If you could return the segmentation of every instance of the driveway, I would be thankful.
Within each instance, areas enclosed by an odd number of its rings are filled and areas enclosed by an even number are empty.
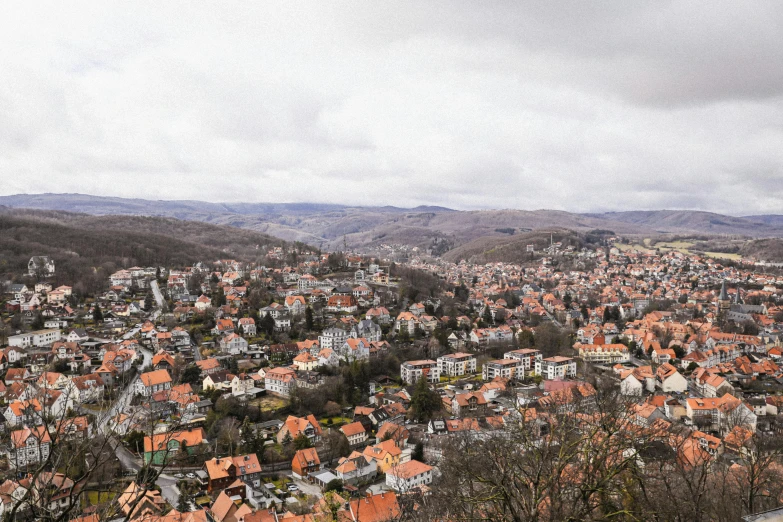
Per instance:
[[[293,479],[294,484],[298,486],[300,491],[308,495],[313,496],[320,497],[322,494],[320,488],[316,485],[310,483],[305,480],[297,479]]]
[[[167,474],[163,473],[157,477],[156,483],[161,489],[161,494],[172,506],[176,506],[177,504],[180,492],[176,485],[179,479]]]

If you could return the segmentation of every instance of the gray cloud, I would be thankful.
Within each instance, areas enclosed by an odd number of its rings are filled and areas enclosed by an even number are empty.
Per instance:
[[[783,41],[779,38],[783,9],[777,2],[532,2],[262,3],[133,3],[117,7],[91,3],[39,4],[8,9],[0,24],[0,193],[79,192],[103,195],[220,201],[301,201],[405,205],[436,204],[462,208],[548,208],[583,211],[668,208],[694,208],[735,213],[783,212]]]

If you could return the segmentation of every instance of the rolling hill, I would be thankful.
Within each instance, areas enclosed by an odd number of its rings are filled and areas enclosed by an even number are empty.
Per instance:
[[[37,194],[0,197],[0,205],[16,208],[31,208],[77,212],[95,215],[126,215],[167,217],[246,229],[292,241],[301,241],[327,250],[342,249],[343,245],[371,252],[383,244],[399,244],[419,247],[439,253],[463,246],[475,240],[488,237],[506,241],[510,232],[517,234],[538,230],[565,229],[582,233],[596,229],[609,230],[622,235],[693,234],[744,236],[755,238],[783,237],[783,216],[776,215],[739,217],[699,211],[675,210],[639,211],[582,214],[551,210],[501,210],[459,211],[441,207],[421,207],[407,209],[389,206],[373,207],[356,207],[334,204],[288,203],[213,203],[197,201],[156,201],[92,196],[77,194]]]
[[[263,258],[269,247],[286,245],[284,241],[252,231],[169,218],[133,216],[95,216],[58,211],[48,211],[0,208],[0,274],[14,279],[24,272],[31,255],[44,255],[52,257],[56,264],[56,282],[91,281],[100,273],[103,277],[117,269],[134,265],[149,266],[182,266],[198,261],[207,262],[222,258],[232,258],[251,261]]]
[[[482,264],[501,261],[506,262],[521,263],[540,258],[544,249],[550,245],[550,241],[562,243],[563,247],[572,246],[579,249],[583,244],[578,234],[572,231],[563,229],[554,229],[550,230],[542,230],[502,237],[480,237],[446,252],[442,257],[448,261],[457,262],[464,260],[470,263]],[[534,245],[535,253],[527,252],[527,245]]]

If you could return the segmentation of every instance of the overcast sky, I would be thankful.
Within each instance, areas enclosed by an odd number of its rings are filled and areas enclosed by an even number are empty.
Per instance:
[[[734,214],[783,213],[783,8],[782,2],[619,2],[365,2],[184,2],[73,2],[4,4],[0,23],[0,194],[62,192],[163,199],[196,199],[212,201],[297,201],[410,206],[430,204],[461,208],[550,208],[577,211],[676,208],[702,209]]]

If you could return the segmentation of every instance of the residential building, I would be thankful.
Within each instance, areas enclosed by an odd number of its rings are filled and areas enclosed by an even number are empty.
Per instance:
[[[292,461],[292,475],[296,478],[304,479],[311,473],[321,470],[321,462],[317,452],[316,448],[305,448],[307,449],[298,450],[295,454]]]
[[[401,461],[402,450],[398,447],[393,439],[388,439],[371,446],[369,446],[364,449],[363,453],[366,458],[375,460],[379,473],[387,473],[388,470],[399,465]]]
[[[630,353],[627,346],[619,344],[612,344],[598,345],[590,344],[579,344],[574,348],[577,348],[579,355],[584,361],[596,364],[613,364],[630,362]]]
[[[8,454],[8,464],[16,468],[22,468],[30,465],[37,464],[47,459],[51,450],[51,438],[45,426],[38,426],[31,428],[26,427],[11,432],[10,443]]]
[[[167,390],[171,388],[172,380],[167,370],[156,370],[149,372],[145,372],[138,377],[134,384],[135,393],[149,397],[154,393],[163,390]]]
[[[171,459],[176,457],[183,446],[185,446],[188,453],[191,454],[195,452],[200,445],[207,443],[204,432],[202,428],[194,428],[194,429],[171,432],[167,432],[155,434],[151,437],[145,435],[144,442],[144,464],[164,465]]]
[[[386,474],[386,485],[390,488],[401,493],[409,491],[417,487],[427,485],[431,483],[433,479],[433,467],[415,460],[410,460],[389,469]]]
[[[467,353],[455,353],[441,356],[437,360],[440,374],[451,377],[456,377],[475,373],[477,367],[476,358],[473,354]]]
[[[367,432],[361,422],[353,422],[342,426],[338,429],[346,436],[351,447],[355,447],[364,444],[368,438]]]
[[[266,371],[264,383],[265,383],[265,388],[268,392],[285,397],[289,397],[293,388],[296,384],[296,373],[293,369],[285,367],[276,367]]]
[[[542,360],[542,354],[539,350],[526,348],[528,349],[521,349],[510,351],[504,354],[504,359],[514,359],[522,362],[521,369],[527,374],[535,371],[536,365],[538,363]]]
[[[232,333],[220,339],[219,344],[222,352],[232,355],[238,355],[247,352],[248,348],[248,341],[234,333]]]
[[[404,383],[409,384],[414,384],[417,380],[423,376],[431,383],[437,383],[440,379],[440,371],[437,362],[432,360],[416,360],[414,361],[407,361],[401,364],[401,378]]]
[[[483,393],[479,392],[470,392],[468,393],[457,393],[452,399],[451,406],[453,415],[457,417],[484,417],[488,414],[487,401]]]
[[[204,463],[204,469],[207,479],[207,490],[209,493],[222,490],[239,480],[252,487],[259,487],[261,484],[261,477],[262,467],[258,459],[257,455],[255,453],[233,457],[212,458]]]
[[[47,330],[42,330],[15,335],[8,337],[7,342],[9,346],[22,347],[42,347],[51,345],[53,343],[61,340],[61,329],[49,329]]]
[[[511,379],[524,377],[524,367],[525,361],[520,359],[509,358],[485,362],[482,369],[482,376],[483,380],[488,381],[497,378]]]
[[[375,460],[367,457],[361,453],[354,451],[348,457],[344,457],[339,460],[335,470],[336,476],[345,483],[354,485],[371,481],[377,476],[377,464]]]
[[[668,363],[664,363],[656,369],[656,386],[666,393],[684,393],[688,388],[688,383],[684,376],[678,372],[674,366]]]
[[[347,331],[338,328],[328,328],[323,331],[319,338],[319,344],[322,349],[331,349],[337,351],[344,345],[349,336]]]
[[[560,356],[545,358],[541,361],[536,363],[536,374],[542,376],[545,380],[572,378],[576,377],[577,365],[573,358]]]
[[[312,414],[302,418],[293,416],[288,417],[278,433],[277,438],[278,443],[283,443],[288,440],[292,441],[300,435],[305,435],[313,444],[321,440],[322,434],[322,428],[315,418]]]

